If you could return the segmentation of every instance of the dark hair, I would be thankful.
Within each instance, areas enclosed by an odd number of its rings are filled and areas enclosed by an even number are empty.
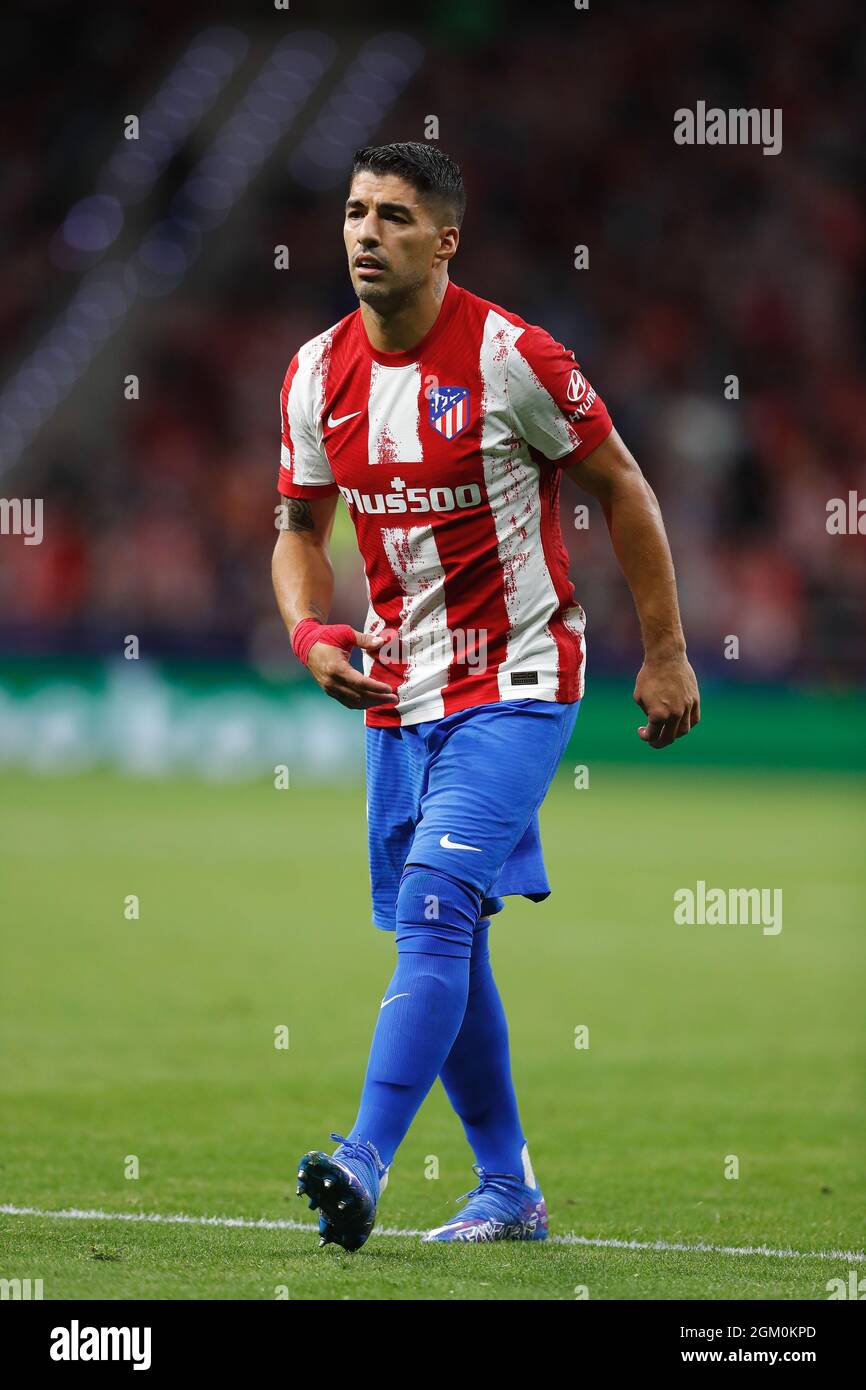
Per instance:
[[[403,142],[361,148],[354,153],[352,177],[360,171],[367,170],[377,174],[394,174],[406,180],[420,193],[447,206],[448,213],[459,228],[462,224],[466,202],[462,173],[454,160],[434,145],[420,142]]]

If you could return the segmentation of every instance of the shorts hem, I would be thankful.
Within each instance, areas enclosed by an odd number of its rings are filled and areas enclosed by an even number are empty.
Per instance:
[[[547,887],[542,889],[512,889],[483,895],[481,901],[482,905],[486,902],[494,902],[499,899],[521,896],[534,903],[542,902],[551,896],[551,889]],[[372,925],[380,931],[396,933],[396,922],[383,923],[374,912],[371,918]],[[503,907],[495,909],[495,911],[488,910],[480,913],[480,917],[495,916],[504,909],[504,902]]]

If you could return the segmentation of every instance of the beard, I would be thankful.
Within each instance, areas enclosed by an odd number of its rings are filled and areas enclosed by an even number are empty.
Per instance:
[[[375,281],[361,281],[355,288],[356,297],[376,312],[385,315],[392,315],[411,302],[425,283],[426,277],[422,274],[396,284],[392,282],[386,286]]]

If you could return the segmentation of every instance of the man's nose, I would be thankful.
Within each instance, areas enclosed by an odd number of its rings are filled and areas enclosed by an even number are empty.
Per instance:
[[[359,241],[366,245],[377,244],[379,240],[377,222],[373,217],[367,216],[364,220],[359,229],[357,235]]]

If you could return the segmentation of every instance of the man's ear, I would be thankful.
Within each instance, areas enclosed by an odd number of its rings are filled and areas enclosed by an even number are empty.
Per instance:
[[[440,262],[446,262],[454,256],[458,248],[460,235],[458,227],[448,227],[440,231],[439,244],[436,254],[436,260]]]

